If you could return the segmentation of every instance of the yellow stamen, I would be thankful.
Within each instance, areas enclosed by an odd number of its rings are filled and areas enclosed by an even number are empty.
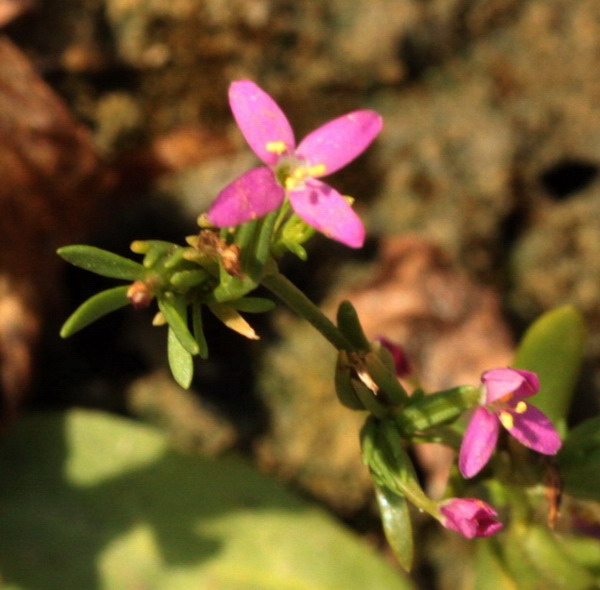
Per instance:
[[[500,421],[502,424],[506,429],[510,430],[512,429],[514,425],[514,421],[513,417],[510,413],[502,411],[499,416]]]
[[[326,173],[326,169],[325,165],[321,164],[319,164],[306,169],[306,175],[312,177],[324,175]]]
[[[515,407],[515,411],[519,414],[524,414],[527,410],[527,403],[523,401],[519,401]]]
[[[279,154],[283,154],[287,149],[287,147],[283,141],[271,141],[267,142],[265,147],[268,152]]]
[[[292,176],[285,179],[284,183],[287,190],[294,190],[297,186],[299,184],[297,179]]]

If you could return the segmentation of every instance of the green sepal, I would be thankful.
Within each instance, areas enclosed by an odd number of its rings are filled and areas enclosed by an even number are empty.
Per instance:
[[[227,305],[239,311],[250,313],[264,313],[273,310],[276,306],[273,301],[265,298],[257,297],[245,297],[236,300],[228,301]]]
[[[577,497],[600,501],[600,416],[596,416],[585,421],[570,431],[557,457],[558,463],[566,492]]]
[[[339,329],[355,348],[357,351],[368,352],[371,350],[369,342],[365,335],[359,320],[358,315],[354,307],[348,300],[341,302],[337,311],[337,324]]]
[[[412,567],[414,555],[414,547],[412,525],[408,503],[405,497],[393,492],[385,487],[376,486],[375,487],[377,501],[386,538],[396,557],[400,565],[405,571],[409,572]]]
[[[219,303],[223,303],[242,298],[243,296],[257,288],[258,284],[249,276],[239,277],[235,277],[228,275],[220,277],[220,284],[214,289],[213,294],[214,300]]]
[[[566,418],[582,362],[585,337],[584,321],[580,312],[572,306],[562,306],[546,313],[533,323],[525,334],[519,347],[513,364],[514,368],[532,371],[539,375],[540,389],[532,402],[548,416],[563,437],[566,432]]]
[[[84,269],[99,275],[111,278],[120,279],[131,281],[136,280],[140,280],[144,277],[145,269],[141,264],[113,253],[96,247],[85,245],[70,245],[58,249],[57,254],[62,258],[73,265]]]
[[[480,397],[480,388],[468,385],[439,392],[422,397],[394,414],[394,421],[403,434],[408,435],[419,432],[423,432],[450,422],[456,419],[477,403]]]
[[[204,282],[209,278],[209,274],[203,269],[199,269],[195,270],[184,270],[173,273],[169,280],[174,287],[178,289],[185,290],[198,285]]]
[[[168,333],[167,344],[168,360],[171,372],[175,380],[182,388],[187,389],[190,387],[192,381],[194,369],[192,356],[183,346],[174,329],[169,326]]]
[[[185,301],[182,297],[176,295],[171,297],[162,297],[158,299],[158,305],[166,320],[172,330],[185,350],[191,355],[195,355],[199,354],[199,346],[195,339],[188,329],[187,318],[187,307]]]
[[[258,221],[258,227],[257,238],[253,248],[254,254],[248,262],[247,266],[243,269],[257,284],[261,280],[265,266],[269,260],[274,227],[277,216],[277,211],[272,212]]]
[[[146,268],[151,268],[162,258],[168,256],[181,249],[185,251],[178,244],[160,240],[148,240],[143,242],[144,246],[146,246],[146,253],[143,262],[143,266]]]
[[[346,351],[339,351],[336,364],[334,381],[336,394],[340,402],[347,408],[355,410],[365,410],[365,406],[358,396],[353,384],[352,376],[353,370],[349,363]]]
[[[208,358],[208,346],[203,328],[202,311],[202,306],[199,302],[192,305],[192,325],[194,337],[198,345],[199,351],[198,353],[201,358],[206,359]]]
[[[279,244],[298,257],[300,260],[305,261],[308,259],[308,255],[306,249],[300,244],[296,242],[286,239],[279,240]]]
[[[364,357],[365,364],[372,379],[381,389],[381,397],[385,397],[392,405],[405,405],[409,400],[409,396],[400,383],[394,371],[390,371],[386,365],[376,352],[368,352]]]
[[[105,290],[98,293],[88,299],[79,306],[64,323],[59,334],[63,338],[67,338],[95,321],[105,315],[129,304],[127,297],[127,292],[130,285],[126,285]]]

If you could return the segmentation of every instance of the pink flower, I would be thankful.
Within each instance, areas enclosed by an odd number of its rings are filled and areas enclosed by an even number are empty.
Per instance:
[[[539,389],[539,382],[535,373],[507,368],[488,370],[482,377],[484,399],[482,405],[475,410],[464,435],[459,454],[459,468],[464,477],[469,478],[477,474],[489,460],[496,445],[499,433],[499,424],[503,425],[511,435],[524,445],[542,454],[553,455],[557,453],[561,445],[561,441],[551,421],[538,409],[522,400],[536,394]]]
[[[252,81],[242,80],[231,83],[229,91],[229,102],[237,123],[251,148],[267,166],[251,169],[222,190],[208,212],[209,221],[219,227],[235,226],[266,214],[278,208],[287,196],[295,213],[307,223],[329,237],[352,247],[361,247],[364,241],[365,232],[362,222],[342,195],[318,178],[337,171],[362,153],[381,130],[383,120],[376,112],[365,110],[355,111],[335,119],[313,131],[296,146],[294,135],[287,118],[273,99]]]
[[[476,537],[487,537],[494,534],[503,528],[503,524],[494,518],[498,514],[493,508],[483,501],[475,498],[452,498],[440,504],[440,511],[443,517],[441,521],[444,527],[459,533],[469,539]]]

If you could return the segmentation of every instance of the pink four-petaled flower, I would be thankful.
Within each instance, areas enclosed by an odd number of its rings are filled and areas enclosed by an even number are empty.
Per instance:
[[[460,534],[469,539],[476,537],[487,537],[493,535],[503,527],[502,523],[496,520],[497,513],[493,508],[483,501],[475,498],[452,498],[443,502],[440,506],[440,511],[443,517],[442,522],[443,526]]]
[[[485,466],[492,454],[498,438],[501,423],[513,437],[529,448],[546,455],[555,455],[561,447],[561,441],[551,421],[538,409],[523,399],[535,395],[539,389],[539,382],[536,374],[528,371],[504,368],[487,371],[482,377],[483,395],[482,405],[475,410],[466,430],[459,453],[459,468],[464,477],[473,477]]]
[[[238,126],[251,148],[267,166],[251,169],[222,190],[208,212],[209,221],[219,227],[231,227],[262,216],[278,208],[287,196],[295,213],[307,223],[331,238],[352,247],[361,247],[364,241],[365,233],[363,224],[344,197],[334,189],[317,179],[339,170],[364,151],[382,128],[382,119],[377,113],[367,110],[356,111],[335,119],[313,131],[296,146],[294,135],[286,116],[272,98],[254,83],[247,80],[232,82],[229,91],[229,102]]]

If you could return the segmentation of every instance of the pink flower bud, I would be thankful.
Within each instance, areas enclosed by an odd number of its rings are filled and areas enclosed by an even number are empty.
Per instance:
[[[483,501],[475,498],[452,498],[440,504],[440,511],[443,516],[442,522],[443,526],[460,534],[469,539],[476,537],[487,537],[492,535],[502,529],[503,524],[496,519],[497,513],[492,507]]]

